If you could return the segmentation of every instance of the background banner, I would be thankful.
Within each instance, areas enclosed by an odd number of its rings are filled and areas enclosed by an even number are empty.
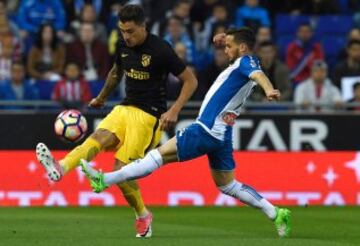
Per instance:
[[[294,153],[284,152],[235,152],[234,156],[237,163],[236,176],[239,181],[252,186],[273,203],[281,205],[360,205],[360,152],[298,152]],[[81,171],[77,169],[65,176],[61,182],[57,183],[49,182],[42,168],[37,162],[34,151],[0,151],[0,171],[1,175],[0,190],[0,206],[78,206],[101,205],[111,206],[127,204],[116,187],[112,187],[100,194],[93,193]],[[227,206],[234,206],[241,205],[236,200],[220,193],[216,188],[211,179],[206,156],[195,160],[166,166],[152,175],[140,180],[141,189],[146,204],[171,206],[188,205],[202,206],[206,205]],[[101,168],[105,171],[110,171],[114,162],[113,153],[107,152],[99,155],[93,164],[97,168]],[[55,151],[54,155],[58,158],[65,156],[65,151]]]
[[[262,151],[274,150],[277,151],[306,151],[313,150],[317,151],[336,150],[360,150],[360,145],[359,138],[356,130],[360,125],[360,117],[354,114],[324,115],[270,114],[256,114],[252,115],[242,115],[236,120],[233,130],[233,141],[235,150]],[[72,148],[76,145],[63,143],[55,136],[54,129],[54,122],[57,114],[41,113],[43,114],[0,114],[0,149],[11,149],[15,150],[24,149],[33,150],[37,143],[41,141],[46,143],[52,149],[67,149]],[[86,114],[89,126],[89,135],[105,115],[98,114]],[[195,120],[196,115],[181,115],[180,119],[176,126],[175,130],[183,128]],[[165,141],[174,134],[174,130],[163,135],[163,141]]]

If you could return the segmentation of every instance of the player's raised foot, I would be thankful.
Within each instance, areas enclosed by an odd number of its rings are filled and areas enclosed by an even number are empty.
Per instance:
[[[141,218],[137,218],[135,222],[136,236],[138,238],[148,238],[152,236],[152,221],[153,217],[151,212],[149,212],[145,217]]]
[[[86,160],[82,159],[81,158],[80,163],[82,171],[88,179],[92,188],[95,193],[99,193],[108,188],[104,181],[104,175],[103,173],[92,168]]]
[[[288,209],[284,208],[280,208],[276,207],[276,210],[277,214],[274,223],[279,236],[279,237],[284,238],[289,237],[291,233],[291,211]]]
[[[47,146],[43,143],[38,143],[36,147],[36,155],[38,160],[45,169],[47,173],[47,174],[52,181],[59,181],[63,175],[63,172],[61,167],[58,161],[54,159],[50,151]]]

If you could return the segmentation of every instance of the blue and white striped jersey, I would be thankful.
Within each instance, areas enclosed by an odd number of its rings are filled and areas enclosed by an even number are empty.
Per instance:
[[[235,119],[240,113],[241,108],[251,93],[256,83],[249,78],[251,74],[256,71],[261,71],[261,69],[258,58],[254,56],[247,55],[238,58],[235,62],[225,69],[217,78],[207,93],[202,104],[196,123],[200,124],[206,131],[214,137],[220,140],[231,139],[231,127],[234,123]]]

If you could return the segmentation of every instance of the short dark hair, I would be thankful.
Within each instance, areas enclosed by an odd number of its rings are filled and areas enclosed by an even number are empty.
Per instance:
[[[255,44],[255,34],[253,30],[251,28],[247,27],[240,27],[242,28],[234,29],[229,29],[226,33],[226,35],[230,35],[234,37],[234,39],[235,43],[239,44],[241,43],[245,43],[251,51],[254,48]]]
[[[360,88],[360,82],[355,82],[353,85],[353,91],[355,91],[359,86]]]
[[[176,8],[180,5],[183,4],[187,4],[191,5],[191,1],[189,0],[179,0],[174,4],[174,8]]]
[[[312,31],[313,29],[310,22],[308,21],[303,21],[299,23],[297,30],[298,30],[302,27],[309,27]]]
[[[139,5],[133,5],[129,4],[122,7],[119,12],[118,17],[121,22],[128,22],[132,21],[136,23],[137,24],[143,24],[145,21],[145,14],[143,8]]]
[[[65,69],[66,68],[70,65],[75,65],[80,71],[81,65],[80,66],[79,62],[72,60],[68,61],[65,65]]]
[[[353,45],[360,45],[360,40],[354,39],[353,39],[349,40],[349,42],[347,44],[347,48],[349,48]]]
[[[275,48],[276,46],[274,42],[270,40],[268,40],[260,42],[258,46],[259,48],[268,47],[270,46]]]

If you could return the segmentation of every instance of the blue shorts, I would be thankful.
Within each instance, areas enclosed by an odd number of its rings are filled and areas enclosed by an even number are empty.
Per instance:
[[[177,152],[179,161],[185,161],[193,159],[201,156],[207,154],[209,161],[210,167],[215,170],[228,171],[232,171],[235,167],[235,163],[233,157],[233,152],[232,143],[231,139],[226,141],[221,141],[217,139],[212,136],[204,129],[198,124],[195,123],[176,133],[177,145]]]

